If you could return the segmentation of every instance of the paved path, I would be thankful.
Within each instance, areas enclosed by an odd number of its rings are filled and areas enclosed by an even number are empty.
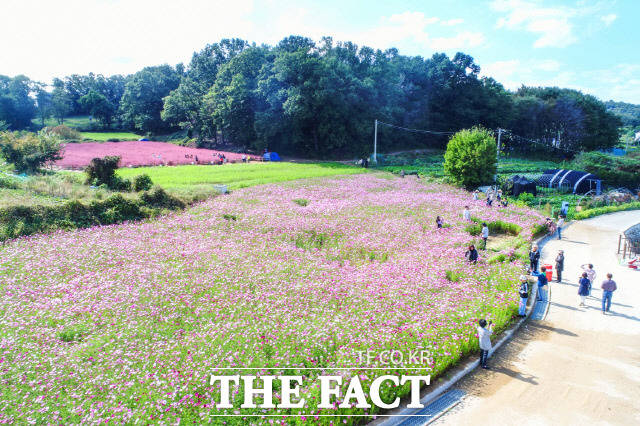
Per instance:
[[[477,371],[463,379],[456,387],[467,395],[456,407],[431,424],[437,425],[549,425],[566,424],[577,425],[608,424],[625,425],[640,424],[640,272],[620,266],[615,255],[619,232],[634,224],[640,223],[640,211],[631,211],[598,217],[572,224],[563,235],[563,241],[549,240],[542,249],[544,263],[553,263],[558,249],[565,250],[564,282],[551,284],[551,303],[545,321],[530,321],[522,327],[515,338],[501,349],[490,359],[491,371]],[[596,289],[584,308],[578,307],[577,292],[577,281],[582,263],[593,263],[597,274]],[[611,314],[602,316],[599,285],[607,272],[612,272],[619,288],[614,294]]]

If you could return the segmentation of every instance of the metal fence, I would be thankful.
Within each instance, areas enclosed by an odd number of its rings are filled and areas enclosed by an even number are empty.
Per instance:
[[[619,235],[618,249],[617,254],[622,256],[622,261],[628,258],[632,259],[640,255],[640,241],[634,240],[628,238],[623,234]]]

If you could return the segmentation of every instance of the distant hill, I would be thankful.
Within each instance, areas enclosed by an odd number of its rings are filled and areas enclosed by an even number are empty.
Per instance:
[[[610,100],[604,103],[608,111],[620,117],[622,121],[624,126],[634,126],[632,127],[640,126],[640,105],[627,103],[623,102],[617,102]]]

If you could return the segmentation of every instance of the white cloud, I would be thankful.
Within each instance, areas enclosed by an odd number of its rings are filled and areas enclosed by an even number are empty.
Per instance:
[[[452,19],[448,20],[439,22],[442,24],[440,25],[451,26],[459,25],[465,22],[464,21],[463,19],[462,19]]]
[[[617,15],[615,14],[608,14],[606,15],[601,17],[601,20],[606,24],[604,25],[609,26],[617,19]]]
[[[577,8],[573,8],[561,6],[551,7],[542,7],[540,3],[524,0],[494,0],[491,4],[491,9],[506,14],[497,20],[497,28],[518,29],[523,29],[538,36],[533,46],[537,48],[548,47],[565,47],[577,41],[577,37],[573,34],[573,25],[571,21],[579,13]]]
[[[224,37],[246,37],[254,32],[254,25],[248,18],[253,10],[253,0],[237,0],[233,2],[214,0],[193,0],[182,2],[159,2],[151,0],[68,0],[64,2],[23,0],[12,2],[0,2],[0,15],[4,17],[0,32],[0,40],[12,41],[8,43],[0,43],[0,73],[13,75],[23,73],[34,79],[48,81],[55,76],[63,76],[72,73],[87,73],[91,71],[106,74],[135,72],[145,66],[166,63],[173,64],[190,60],[192,52]]]
[[[485,42],[485,38],[482,33],[476,32],[465,31],[451,37],[440,37],[429,39],[428,42],[429,47],[435,50],[449,50],[467,47],[476,47],[483,44]]]

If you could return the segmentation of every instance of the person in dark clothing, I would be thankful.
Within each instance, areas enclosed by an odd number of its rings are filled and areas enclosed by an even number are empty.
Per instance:
[[[557,283],[558,282],[559,284],[562,280],[562,274],[564,267],[564,257],[563,250],[560,250],[555,260],[556,264]]]
[[[466,259],[470,262],[475,264],[477,262],[478,256],[478,252],[475,247],[474,245],[470,245],[466,253],[465,254]]]
[[[546,269],[544,266],[541,268],[541,272],[532,271],[530,275],[536,276],[538,281],[537,284],[538,292],[537,301],[544,301],[546,300],[544,288],[548,283],[546,275]]]
[[[583,271],[583,273],[580,279],[579,278],[579,283],[578,294],[580,298],[580,302],[579,306],[585,306],[585,299],[589,294],[590,281],[587,277],[587,273]]]
[[[540,257],[540,252],[537,245],[533,245],[532,249],[529,254],[530,263],[530,267],[532,271],[533,272],[537,272],[538,268],[538,265]]]
[[[443,221],[441,217],[439,216],[437,216],[436,221],[437,228],[442,228],[443,226]]]

